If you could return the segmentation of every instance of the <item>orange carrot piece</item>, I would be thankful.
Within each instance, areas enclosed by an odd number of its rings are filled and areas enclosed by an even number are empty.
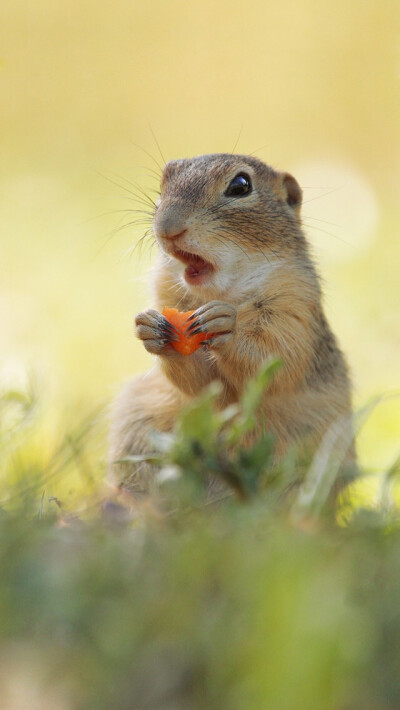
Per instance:
[[[188,317],[194,313],[194,311],[182,312],[178,311],[177,309],[165,307],[162,311],[162,315],[177,329],[179,337],[179,341],[172,341],[171,344],[175,350],[184,355],[191,355],[198,349],[203,341],[208,339],[209,334],[205,333],[198,333],[194,335],[185,335],[184,332],[189,324],[186,322]]]

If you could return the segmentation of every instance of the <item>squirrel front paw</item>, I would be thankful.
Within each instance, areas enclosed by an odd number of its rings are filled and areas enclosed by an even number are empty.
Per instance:
[[[188,335],[193,335],[197,333],[206,333],[211,335],[202,343],[212,349],[218,349],[227,345],[234,339],[236,331],[236,308],[230,304],[220,301],[212,301],[197,309],[188,319],[188,326],[185,332]]]
[[[138,314],[135,319],[136,331],[137,336],[143,343],[147,351],[153,354],[162,355],[166,355],[177,354],[173,348],[171,343],[179,339],[174,326],[160,313],[152,309],[150,309]]]

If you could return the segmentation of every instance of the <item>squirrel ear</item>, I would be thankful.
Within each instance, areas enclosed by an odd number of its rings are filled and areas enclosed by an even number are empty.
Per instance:
[[[291,174],[287,173],[282,173],[282,186],[284,190],[285,198],[288,205],[296,211],[300,208],[302,200],[302,191],[297,181]]]

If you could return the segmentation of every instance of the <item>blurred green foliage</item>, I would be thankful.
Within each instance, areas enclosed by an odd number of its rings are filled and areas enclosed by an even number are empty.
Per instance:
[[[265,707],[275,710],[397,710],[400,702],[398,667],[400,660],[400,511],[393,496],[399,467],[397,460],[383,480],[381,494],[374,507],[339,508],[338,523],[329,513],[329,486],[324,500],[298,505],[308,472],[301,475],[290,458],[278,469],[273,462],[273,443],[268,435],[244,451],[240,443],[244,432],[251,432],[261,394],[278,363],[270,363],[249,386],[240,407],[215,414],[212,402],[218,394],[212,386],[181,418],[172,437],[158,439],[158,494],[151,503],[103,492],[98,483],[103,471],[97,468],[91,488],[81,461],[96,461],[98,417],[68,436],[54,454],[53,471],[69,478],[71,465],[84,480],[87,494],[79,510],[67,509],[57,496],[49,496],[49,469],[37,467],[33,485],[26,457],[19,457],[34,429],[40,409],[35,393],[9,392],[3,396],[1,414],[1,450],[8,481],[0,511],[0,707],[15,710],[25,707],[70,710],[213,710],[258,710]],[[209,495],[209,474],[222,479],[224,495]],[[61,479],[52,486],[63,488]]]

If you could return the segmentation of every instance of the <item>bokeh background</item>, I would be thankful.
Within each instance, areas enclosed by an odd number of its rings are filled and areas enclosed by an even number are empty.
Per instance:
[[[147,228],[136,209],[143,209],[141,189],[152,197],[163,161],[209,152],[250,152],[278,168],[292,171],[304,189],[304,222],[323,276],[326,308],[353,370],[357,409],[377,396],[383,396],[360,435],[358,444],[362,463],[373,472],[386,467],[398,452],[400,425],[400,322],[399,155],[400,3],[396,0],[321,0],[255,0],[247,4],[233,0],[149,0],[139,3],[132,0],[97,1],[3,0],[1,10],[1,124],[0,175],[1,188],[0,375],[1,387],[20,387],[34,379],[41,398],[41,429],[34,435],[42,457],[49,453],[60,431],[111,399],[126,378],[150,366],[152,361],[133,336],[132,321],[135,313],[152,302],[148,270],[155,255],[149,238],[133,249]]]

